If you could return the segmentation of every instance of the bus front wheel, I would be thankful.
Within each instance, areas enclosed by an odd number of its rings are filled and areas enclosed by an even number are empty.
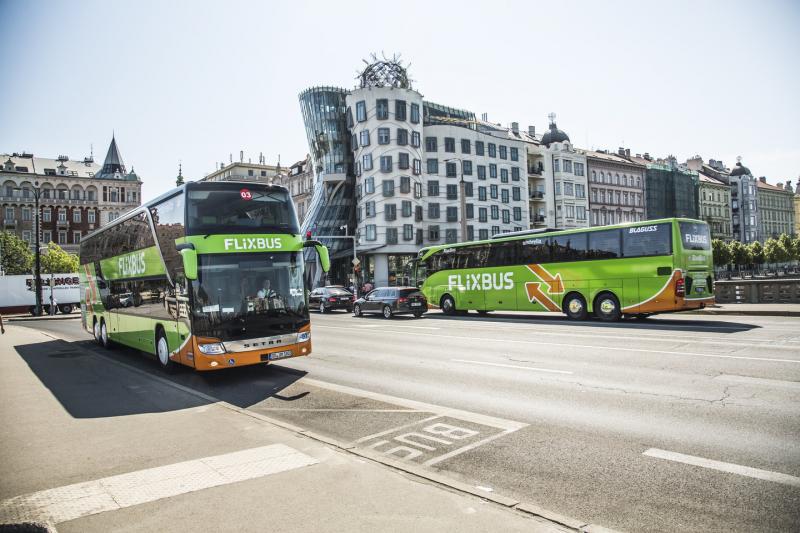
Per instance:
[[[171,371],[175,365],[170,358],[170,352],[166,336],[163,329],[160,326],[156,331],[156,354],[160,365],[164,370]]]
[[[99,331],[100,335],[99,336],[99,341],[102,347],[106,348],[106,349],[110,348],[110,341],[108,335],[107,327],[104,319],[101,319]]]
[[[595,300],[594,311],[596,316],[602,320],[610,322],[617,321],[621,318],[621,313],[619,301],[615,295],[609,292],[605,292],[600,294]]]
[[[452,315],[456,314],[456,309],[454,299],[450,295],[446,295],[442,297],[440,302],[440,306],[444,314],[448,315]]]
[[[585,299],[580,294],[572,293],[565,298],[563,306],[563,311],[567,316],[569,318],[573,320],[585,320],[587,317],[587,307]]]

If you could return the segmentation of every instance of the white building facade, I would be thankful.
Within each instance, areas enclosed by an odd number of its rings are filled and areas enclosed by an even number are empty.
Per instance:
[[[554,207],[553,228],[562,229],[589,227],[589,216],[587,170],[587,160],[585,154],[575,149],[566,133],[558,129],[554,121],[555,116],[551,114],[551,122],[548,131],[542,136],[541,145],[546,146],[546,157],[549,158],[552,170]]]

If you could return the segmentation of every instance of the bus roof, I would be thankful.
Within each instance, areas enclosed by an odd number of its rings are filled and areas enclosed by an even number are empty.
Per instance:
[[[689,222],[706,224],[706,222],[697,219],[681,218],[665,218],[650,220],[618,224],[613,225],[566,229],[562,230],[546,230],[539,232],[535,230],[516,232],[512,234],[501,234],[493,236],[489,239],[459,243],[455,243],[430,246],[421,249],[418,253],[418,258],[422,258],[444,249],[473,246],[480,244],[488,244],[511,241],[522,240],[529,238],[556,235],[564,235],[585,232],[597,231],[620,228],[645,226],[660,223],[671,222]]]

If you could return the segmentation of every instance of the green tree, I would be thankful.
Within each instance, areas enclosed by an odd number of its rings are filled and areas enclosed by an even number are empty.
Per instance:
[[[13,233],[4,231],[0,232],[0,249],[2,270],[8,275],[30,274],[32,270],[33,260],[33,255],[28,244]]]
[[[47,246],[47,252],[42,254],[41,259],[41,270],[43,274],[68,273],[78,272],[79,263],[77,255],[71,254],[66,252],[57,244],[50,242]]]
[[[749,264],[751,259],[748,247],[747,247],[738,241],[732,241],[729,245],[729,250],[733,261],[735,265],[740,266]]]
[[[723,267],[730,264],[732,258],[730,252],[728,245],[723,241],[719,239],[712,239],[712,249],[714,266]]]
[[[780,262],[788,262],[794,260],[794,243],[792,237],[789,235],[784,233],[779,236],[778,240],[780,247]]]
[[[797,261],[800,261],[800,234],[797,234],[793,240],[793,246],[792,251],[793,259]]]
[[[782,253],[780,249],[780,244],[778,240],[773,238],[770,238],[765,241],[764,246],[764,253],[767,263],[773,264],[778,262],[782,256]]]
[[[748,246],[750,254],[753,264],[758,265],[763,265],[765,259],[764,248],[759,241],[755,241]]]

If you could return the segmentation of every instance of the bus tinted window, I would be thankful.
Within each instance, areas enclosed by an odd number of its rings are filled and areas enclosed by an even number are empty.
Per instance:
[[[710,242],[709,229],[707,224],[703,223],[679,222],[679,226],[684,250],[710,250]]]
[[[520,259],[523,264],[533,264],[550,262],[550,240],[545,237],[535,237],[521,241],[520,250]]]
[[[578,233],[574,234],[554,236],[550,238],[551,242],[552,258],[552,262],[563,262],[583,260],[587,258],[587,233]]]
[[[187,200],[188,221],[187,234],[242,233],[262,233],[277,232],[297,234],[299,230],[292,202],[287,192],[283,190],[260,188],[256,186],[245,187],[237,185],[234,187],[221,185],[217,188],[189,189]]]
[[[615,229],[613,230],[608,230],[589,232],[589,237],[588,256],[592,259],[601,259],[616,258],[621,256],[620,235],[620,230]]]
[[[150,208],[151,215],[161,251],[167,270],[174,281],[177,271],[183,269],[182,258],[176,247],[175,241],[185,236],[184,217],[184,194],[180,193],[157,204]]]
[[[492,267],[511,266],[520,264],[520,255],[521,241],[517,241],[495,242],[491,243],[489,256],[487,266]]]
[[[655,224],[655,225],[632,227],[623,229],[623,257],[639,257],[644,256],[667,255],[671,255],[671,224]]]

